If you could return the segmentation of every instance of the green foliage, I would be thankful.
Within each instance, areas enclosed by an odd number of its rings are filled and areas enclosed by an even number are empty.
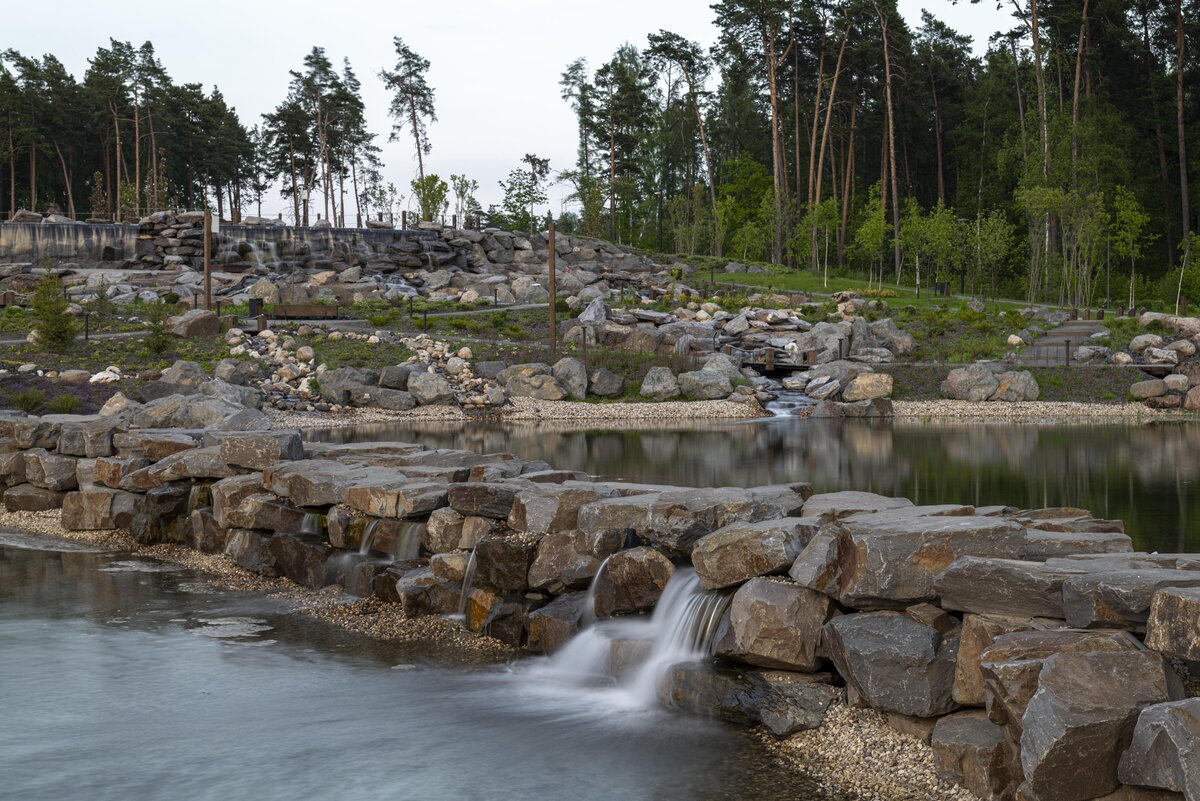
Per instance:
[[[53,352],[62,353],[68,349],[79,331],[80,325],[68,312],[69,304],[65,297],[62,282],[57,274],[47,273],[35,290],[31,304],[40,343]]]
[[[49,412],[56,414],[75,414],[79,411],[82,401],[79,396],[70,394],[62,394],[51,399],[46,405]]]
[[[161,355],[167,352],[172,347],[172,338],[165,328],[165,322],[170,313],[169,308],[164,302],[149,304],[146,311],[144,324],[147,334],[144,340],[145,345],[149,352],[155,355]]]
[[[44,394],[41,390],[35,389],[25,389],[12,394],[9,398],[9,403],[15,408],[30,414],[34,414],[38,412],[42,406],[45,398]]]
[[[449,186],[437,174],[430,174],[415,178],[410,182],[414,197],[418,203],[421,220],[437,221],[444,215],[448,207]]]

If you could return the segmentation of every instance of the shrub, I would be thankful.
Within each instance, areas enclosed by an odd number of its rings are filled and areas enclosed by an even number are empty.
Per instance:
[[[82,403],[80,397],[70,394],[62,394],[51,399],[47,404],[47,408],[50,412],[58,414],[73,414],[77,413]]]
[[[69,304],[63,293],[63,284],[57,274],[47,273],[35,290],[31,304],[41,344],[53,352],[61,353],[68,349],[78,332],[79,324],[68,312]]]
[[[44,394],[41,390],[35,389],[26,389],[14,393],[10,398],[10,404],[15,408],[30,414],[36,413],[40,408],[44,401]]]
[[[168,306],[161,302],[150,305],[147,311],[145,327],[148,333],[145,342],[149,351],[156,355],[164,354],[170,349],[172,344],[171,339],[165,328],[165,321],[168,314]]]

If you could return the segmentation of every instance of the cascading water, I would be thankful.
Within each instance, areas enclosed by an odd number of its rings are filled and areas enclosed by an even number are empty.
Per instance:
[[[186,510],[188,515],[199,509],[212,506],[212,497],[210,485],[202,483],[194,483],[189,491],[186,506]]]
[[[472,547],[464,572],[463,580],[458,607],[457,614],[459,618],[465,620],[466,609],[470,591],[473,585],[477,567],[476,549]]]
[[[650,619],[618,619],[599,621],[583,629],[559,652],[534,670],[543,678],[576,688],[608,684],[610,689],[604,691],[611,702],[622,708],[639,709],[652,708],[659,705],[659,688],[672,665],[711,656],[715,650],[717,632],[731,602],[731,592],[703,590],[693,568],[678,568],[669,581]],[[609,667],[615,647],[621,641],[639,641],[648,643],[645,659],[618,681],[613,681]]]
[[[776,393],[776,399],[766,404],[766,410],[776,417],[791,417],[799,410],[815,404],[816,402],[802,392],[796,391],[783,390]]]
[[[369,554],[371,549],[371,545],[374,543],[376,532],[381,521],[379,518],[373,518],[366,526],[363,532],[361,544],[358,551],[359,555],[365,556]]]
[[[598,581],[606,568],[608,562],[611,557],[605,557],[601,562],[593,576],[583,603],[580,620],[581,625],[586,627],[591,625],[596,621],[595,606],[595,600]]]
[[[299,533],[306,534],[324,535],[327,531],[326,526],[326,516],[321,513],[310,512],[305,514],[302,519]]]
[[[364,529],[358,555],[367,556],[374,552],[387,554],[396,560],[412,559],[419,555],[421,539],[428,523],[417,521],[399,521],[396,535],[386,542],[386,547],[378,547],[381,538],[379,529],[384,520],[373,517]]]

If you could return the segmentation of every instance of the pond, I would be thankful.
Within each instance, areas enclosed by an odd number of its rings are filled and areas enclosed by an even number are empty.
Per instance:
[[[1091,510],[1098,517],[1123,519],[1137,549],[1166,552],[1200,551],[1200,496],[1193,490],[1200,475],[1200,424],[1173,422],[1134,424],[951,423],[902,419],[881,421],[772,419],[758,421],[595,426],[550,423],[532,424],[385,423],[309,432],[310,439],[341,442],[383,440],[422,442],[426,445],[489,452],[511,452],[525,459],[542,459],[557,468],[583,470],[600,478],[691,486],[750,486],[808,480],[818,492],[853,489],[907,497],[921,504],[960,503],[1022,507],[1074,506]]]
[[[119,553],[99,553],[69,542],[0,532],[0,682],[5,706],[0,734],[0,774],[4,798],[38,801],[84,798],[94,801],[204,801],[313,799],[424,801],[557,798],[577,800],[824,799],[795,774],[786,772],[741,730],[648,708],[633,709],[603,703],[604,695],[572,688],[556,693],[529,660],[515,667],[449,667],[433,649],[376,642],[292,614],[263,596],[210,590],[201,578],[180,568]]]

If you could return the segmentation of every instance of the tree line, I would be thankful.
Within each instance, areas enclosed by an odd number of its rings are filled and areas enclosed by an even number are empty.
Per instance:
[[[643,48],[626,43],[594,70],[581,58],[562,72],[562,96],[577,115],[579,144],[576,165],[563,173],[579,203],[579,225],[585,232],[660,251],[765,261],[815,269],[856,270],[878,279],[927,287],[941,281],[967,291],[1084,304],[1106,301],[1127,305],[1184,291],[1200,301],[1200,281],[1180,270],[1200,257],[1195,182],[1200,114],[1200,7],[1195,0],[1000,0],[1013,17],[1012,28],[994,33],[982,54],[973,54],[970,40],[926,11],[915,28],[904,21],[893,0],[724,0],[712,6],[720,38],[708,48],[668,31],[650,33]]]

